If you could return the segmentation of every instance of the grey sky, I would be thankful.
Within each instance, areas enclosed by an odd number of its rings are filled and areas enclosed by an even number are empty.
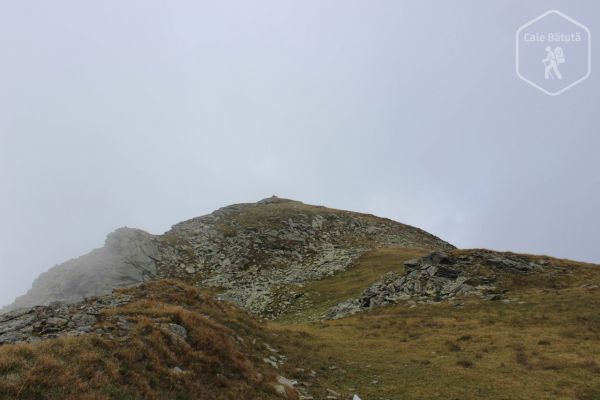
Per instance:
[[[272,194],[333,207],[369,212],[419,226],[461,247],[489,247],[600,262],[600,156],[599,81],[596,74],[560,97],[548,97],[519,80],[514,73],[514,34],[519,25],[553,7],[581,21],[600,36],[600,6],[594,1],[235,1],[92,1],[3,1],[0,14],[0,305],[25,292],[35,277],[53,265],[102,245],[106,234],[123,225],[160,233],[175,223],[231,203],[253,201]]]

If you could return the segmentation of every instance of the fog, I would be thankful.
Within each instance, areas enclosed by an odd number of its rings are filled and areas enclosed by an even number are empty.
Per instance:
[[[600,5],[590,1],[300,1],[113,1],[93,2],[59,1],[3,2],[0,18],[0,305],[27,291],[35,277],[55,264],[102,246],[106,234],[123,225],[161,233],[178,222],[232,203],[256,201],[273,194],[314,204],[372,213],[421,227],[461,247],[485,247],[600,262],[600,176],[599,81],[596,75],[556,98],[548,96],[517,79],[514,62],[515,32],[520,25],[554,7],[586,24],[593,33],[600,32]]]

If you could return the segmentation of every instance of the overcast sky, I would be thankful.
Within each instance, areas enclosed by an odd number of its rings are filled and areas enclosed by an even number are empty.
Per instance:
[[[600,82],[597,74],[559,97],[549,97],[518,79],[515,73],[514,36],[518,26],[554,7],[581,21],[600,36],[600,6],[595,1],[347,1],[92,1],[4,1],[0,9],[0,305],[29,289],[33,278],[54,265],[102,245],[106,234],[121,226],[137,227],[160,234],[174,224],[231,203],[250,202],[275,194],[309,203],[372,213],[419,226],[461,247],[486,247],[600,262]]]

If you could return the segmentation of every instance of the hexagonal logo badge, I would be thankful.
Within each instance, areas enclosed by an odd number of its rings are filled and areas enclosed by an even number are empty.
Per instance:
[[[556,96],[568,90],[588,78],[591,72],[591,33],[586,26],[559,11],[550,10],[520,27],[516,34],[516,71],[519,78],[545,93],[552,96]]]

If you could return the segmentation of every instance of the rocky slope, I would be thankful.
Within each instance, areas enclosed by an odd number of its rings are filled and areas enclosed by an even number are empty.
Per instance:
[[[406,302],[411,306],[417,303],[434,303],[445,300],[454,301],[474,296],[486,300],[499,300],[508,301],[504,296],[514,285],[514,280],[529,281],[529,286],[534,287],[536,281],[547,281],[553,279],[566,279],[571,269],[552,260],[544,258],[510,253],[502,253],[484,250],[456,250],[448,254],[441,252],[434,252],[422,258],[406,261],[404,274],[393,272],[385,274],[381,279],[365,289],[359,298],[347,300],[333,307],[325,317],[329,319],[336,319],[380,306]]]
[[[204,216],[180,223],[164,234],[155,236],[140,230],[122,228],[110,234],[104,247],[55,267],[39,277],[34,283],[32,289],[4,311],[47,304],[54,301],[75,302],[87,297],[109,294],[113,289],[159,278],[177,278],[198,286],[211,286],[219,289],[221,298],[229,300],[255,313],[269,314],[273,291],[286,286],[323,278],[349,268],[357,258],[374,247],[403,247],[433,250],[450,250],[453,246],[417,228],[374,216],[307,205],[300,202],[272,197],[255,203],[231,205]]]
[[[0,316],[0,361],[0,399],[177,399],[190,398],[213,399],[271,399],[280,398],[297,399],[304,389],[295,387],[299,383],[282,376],[278,369],[285,361],[285,356],[269,343],[267,333],[245,314],[228,305],[220,303],[181,282],[162,280],[139,285],[98,298],[91,299],[72,305],[57,303],[22,311],[15,311]]]

